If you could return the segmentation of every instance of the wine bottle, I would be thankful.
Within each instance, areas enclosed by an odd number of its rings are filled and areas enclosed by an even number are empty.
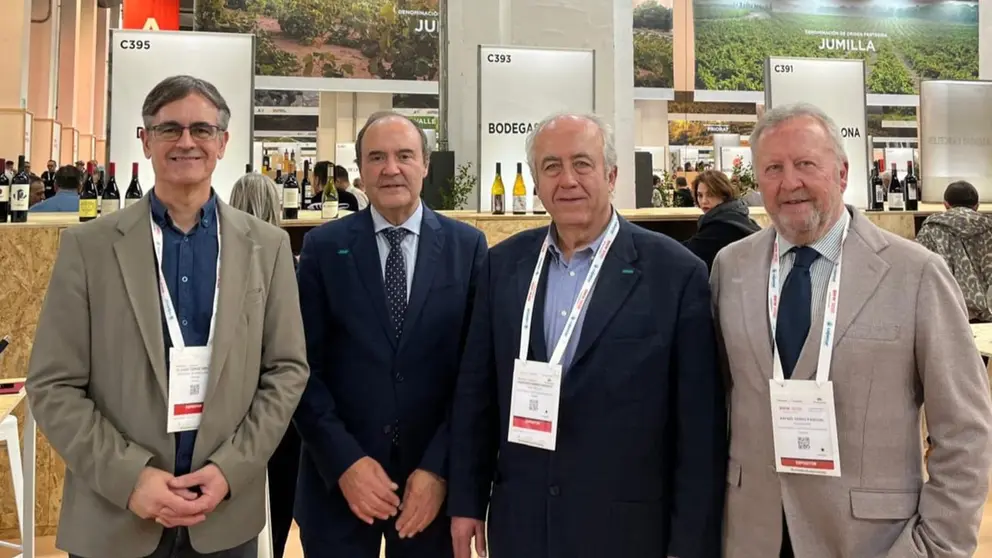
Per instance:
[[[283,220],[298,219],[299,213],[299,185],[294,173],[289,173],[283,185],[282,192]]]
[[[17,172],[11,181],[10,204],[10,222],[15,223],[20,223],[27,222],[27,216],[29,207],[30,193],[30,180],[25,168],[25,155],[18,156],[18,163]]]
[[[10,181],[5,172],[6,161],[4,159],[0,159],[0,222],[5,223],[8,221],[10,206]]]
[[[337,190],[333,182],[333,177],[328,177],[328,181],[323,190],[321,211],[323,219],[334,219],[338,217],[339,209],[339,198]]]
[[[492,211],[494,215],[503,215],[505,212],[505,188],[501,178],[501,163],[496,163],[496,175],[491,189],[492,195]]]
[[[116,162],[110,162],[108,166],[108,175],[107,183],[103,190],[100,211],[101,215],[107,215],[120,209],[121,205],[120,193],[116,179]]]
[[[512,192],[512,202],[513,206],[512,213],[516,215],[522,215],[527,213],[527,192],[522,173],[522,163],[518,162],[516,166],[516,176]]]
[[[132,162],[132,177],[126,192],[125,197],[124,206],[128,207],[139,201],[143,197],[143,192],[138,177],[138,162]]]
[[[871,211],[883,211],[885,199],[884,185],[880,175],[881,165],[880,161],[873,161],[873,166],[871,176]]]
[[[914,172],[914,165],[912,161],[907,161],[907,174],[904,181],[906,199],[905,204],[907,211],[917,211],[918,207],[919,197],[918,180]]]
[[[903,187],[897,176],[897,164],[892,162],[891,169],[891,179],[888,196],[888,209],[891,211],[905,211],[904,192]]]
[[[300,187],[302,191],[303,209],[308,209],[312,201],[311,184],[309,180],[309,160],[305,158],[303,168],[303,175]]]
[[[96,219],[98,212],[99,202],[99,198],[95,182],[93,176],[94,169],[92,163],[88,163],[86,176],[79,196],[79,221],[84,222]]]
[[[536,215],[542,215],[546,214],[546,210],[538,194],[538,189],[535,183],[533,190],[533,213]]]
[[[249,163],[245,165],[245,173],[247,174],[251,174],[252,172],[252,167],[250,163]]]

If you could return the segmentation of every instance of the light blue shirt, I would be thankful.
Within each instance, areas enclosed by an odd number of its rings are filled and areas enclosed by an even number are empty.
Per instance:
[[[411,291],[418,249],[420,232],[423,218],[423,204],[418,201],[418,206],[414,213],[400,227],[412,233],[405,236],[400,245],[405,261],[407,281],[407,300]],[[384,282],[387,257],[390,251],[390,245],[382,231],[395,227],[390,223],[373,206],[369,206],[373,222]]]
[[[549,231],[550,239],[546,293],[544,309],[544,334],[547,351],[546,356],[550,359],[562,333],[572,308],[591,267],[593,260],[609,229],[609,224],[593,243],[574,252],[570,260],[566,262],[556,240],[557,235],[553,224]],[[561,364],[563,371],[567,371],[574,357],[589,303],[587,302],[580,312],[575,328],[564,353]],[[595,288],[595,284],[589,296],[591,302]]]
[[[79,212],[79,196],[77,192],[66,190],[61,190],[56,193],[56,195],[40,202],[31,207],[29,211],[34,212]]]

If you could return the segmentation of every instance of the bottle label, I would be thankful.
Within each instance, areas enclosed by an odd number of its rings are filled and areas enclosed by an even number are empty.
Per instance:
[[[81,199],[79,202],[79,213],[80,217],[91,217],[95,218],[97,215],[98,204],[96,199]]]
[[[283,207],[289,209],[299,209],[299,190],[292,188],[283,188]]]
[[[101,213],[105,215],[116,211],[120,209],[120,199],[102,199],[100,209]]]
[[[915,185],[907,185],[907,200],[911,201],[915,201],[917,198],[917,194]]]
[[[339,205],[337,200],[331,200],[325,201],[321,204],[321,214],[323,219],[334,219],[338,217],[339,209]]]
[[[27,211],[29,207],[29,197],[30,185],[26,184],[20,184],[11,186],[11,211]]]
[[[495,195],[493,198],[493,212],[497,214],[501,214],[505,212],[504,203],[504,195]]]
[[[10,185],[4,185],[0,187],[0,202],[10,202]]]
[[[889,205],[891,209],[898,209],[900,210],[904,208],[903,196],[902,193],[889,193]]]
[[[124,201],[124,207],[126,208],[131,206],[138,202],[142,198],[126,198]]]
[[[526,213],[526,195],[513,195],[513,213]]]

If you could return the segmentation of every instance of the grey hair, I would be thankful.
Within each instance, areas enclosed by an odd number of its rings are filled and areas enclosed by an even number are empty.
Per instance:
[[[535,145],[537,136],[553,123],[560,119],[569,118],[582,119],[592,123],[597,127],[603,142],[603,157],[607,174],[616,166],[618,158],[614,133],[611,126],[602,118],[594,114],[568,113],[557,113],[547,117],[537,124],[527,136],[526,143],[527,162],[533,180],[537,181],[537,173],[535,155]]]
[[[231,192],[229,204],[233,207],[269,223],[278,226],[280,217],[280,194],[279,189],[272,179],[263,174],[253,172],[245,175],[236,181]]]
[[[164,106],[173,102],[181,100],[193,94],[199,95],[211,103],[218,111],[218,121],[216,125],[222,130],[227,130],[231,115],[230,109],[226,101],[213,84],[202,79],[186,75],[177,75],[165,79],[158,83],[147,95],[142,107],[142,116],[145,129],[153,126],[153,119]]]
[[[425,165],[429,163],[432,150],[425,132],[418,124],[408,117],[397,112],[393,111],[380,111],[372,114],[357,134],[355,145],[355,150],[356,158],[355,162],[360,170],[362,166],[362,146],[365,134],[372,125],[382,120],[389,119],[400,119],[406,121],[416,129],[420,137],[421,143],[423,160]]]
[[[848,161],[839,127],[833,119],[818,107],[809,103],[800,102],[792,104],[782,105],[767,111],[757,123],[750,137],[750,145],[752,156],[752,160],[757,161],[758,149],[758,144],[762,135],[771,129],[796,118],[809,117],[817,120],[830,137],[833,149],[839,162],[844,163]]]

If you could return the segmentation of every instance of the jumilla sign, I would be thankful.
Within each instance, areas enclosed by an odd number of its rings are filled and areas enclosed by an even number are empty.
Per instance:
[[[803,32],[808,36],[821,36],[820,43],[817,50],[852,52],[876,52],[875,41],[888,38],[887,33],[839,31],[824,31],[807,29]]]

